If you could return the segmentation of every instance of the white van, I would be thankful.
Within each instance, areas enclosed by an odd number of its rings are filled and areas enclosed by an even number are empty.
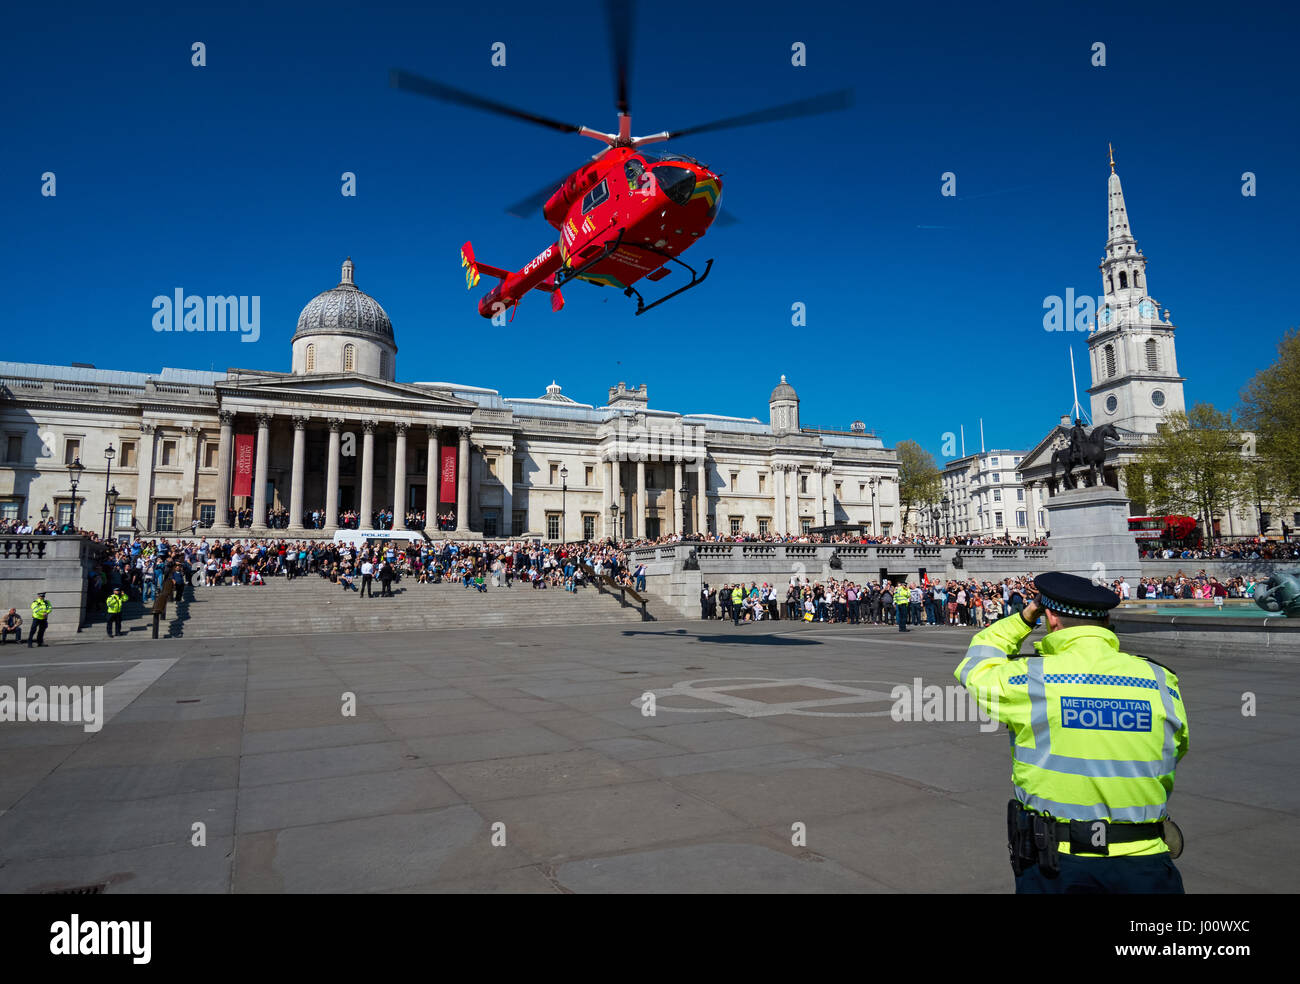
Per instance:
[[[410,542],[429,538],[422,531],[412,530],[359,530],[346,529],[338,530],[334,536],[333,541],[336,545],[349,545],[359,549],[371,541],[396,541],[404,544]]]

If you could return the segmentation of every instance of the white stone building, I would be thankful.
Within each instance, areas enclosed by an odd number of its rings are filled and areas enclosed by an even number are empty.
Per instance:
[[[224,533],[232,510],[251,507],[253,531],[266,530],[268,515],[287,510],[289,531],[303,530],[317,511],[331,533],[346,510],[359,511],[363,528],[380,508],[393,508],[400,529],[407,510],[456,514],[457,536],[532,535],[576,539],[618,534],[649,537],[698,531],[786,533],[838,523],[858,523],[885,534],[898,529],[897,455],[863,427],[840,432],[800,428],[798,396],[784,378],[771,394],[769,420],[651,408],[646,387],[613,386],[604,405],[576,403],[553,384],[538,398],[504,398],[494,389],[451,382],[398,382],[394,330],[382,306],[356,286],[350,259],[338,285],[310,300],[297,321],[289,372],[262,370],[127,372],[86,367],[0,363],[0,422],[6,449],[0,468],[0,518],[69,518],[73,507],[67,464],[78,459],[84,468],[76,492],[77,525],[90,529],[182,531],[196,522]],[[251,450],[246,471],[252,495],[231,496],[240,447]],[[440,472],[447,448],[454,448],[452,493],[444,498]],[[104,516],[110,486],[120,492],[111,516]]]
[[[968,537],[1002,537],[1036,539],[1043,535],[1046,525],[1046,516],[1037,490],[1026,488],[1018,469],[1025,452],[1002,449],[971,454],[951,461],[941,470],[942,492],[940,502],[929,507],[930,526],[922,528],[945,536]]]

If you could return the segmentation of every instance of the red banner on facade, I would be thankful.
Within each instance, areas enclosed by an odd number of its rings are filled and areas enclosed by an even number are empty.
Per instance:
[[[232,496],[250,496],[252,492],[254,444],[254,434],[235,434],[235,451]]]
[[[439,449],[441,457],[440,478],[440,489],[439,502],[456,502],[457,464],[456,460],[457,448],[453,446],[445,446]]]

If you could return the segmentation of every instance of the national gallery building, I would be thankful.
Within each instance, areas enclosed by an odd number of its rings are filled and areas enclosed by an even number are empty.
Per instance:
[[[496,390],[447,382],[397,382],[393,326],[380,304],[356,286],[350,259],[338,285],[311,299],[298,318],[289,372],[235,369],[222,373],[164,368],[158,374],[0,361],[0,419],[5,455],[0,467],[0,519],[69,521],[74,508],[68,465],[80,461],[75,520],[80,528],[188,533],[194,523],[229,533],[232,512],[249,508],[255,534],[267,529],[268,517],[287,512],[289,532],[311,528],[315,512],[330,535],[349,511],[368,529],[377,510],[392,509],[397,529],[405,527],[406,512],[424,512],[432,536],[438,515],[454,514],[455,537],[538,536],[549,540],[707,532],[793,533],[837,523],[858,523],[879,534],[898,532],[898,456],[858,422],[846,431],[801,428],[797,393],[783,378],[771,394],[769,420],[651,409],[646,387],[612,386],[602,407],[575,402],[553,383],[540,398],[502,398]]]

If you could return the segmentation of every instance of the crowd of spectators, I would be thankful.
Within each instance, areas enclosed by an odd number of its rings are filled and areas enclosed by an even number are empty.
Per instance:
[[[1235,559],[1264,560],[1300,560],[1300,542],[1292,541],[1284,542],[1254,539],[1249,539],[1218,543],[1212,547],[1190,548],[1178,548],[1166,546],[1148,546],[1141,549],[1140,554],[1143,559]]]

